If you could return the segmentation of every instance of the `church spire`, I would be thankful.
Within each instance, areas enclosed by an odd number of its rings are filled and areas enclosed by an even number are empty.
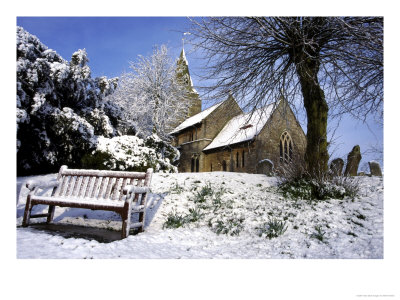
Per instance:
[[[185,53],[184,49],[183,47],[181,53],[177,62],[177,75],[178,79],[182,80],[182,82],[190,88],[193,88],[193,84],[190,76],[188,64]]]
[[[188,97],[187,101],[190,101],[187,117],[190,117],[196,114],[201,112],[201,100],[196,90],[194,89],[192,80],[190,74],[188,65],[188,61],[186,57],[184,46],[184,36],[182,42],[182,49],[179,57],[177,61],[177,68],[176,73],[177,79],[185,85],[188,91]],[[183,34],[186,35],[187,33]]]

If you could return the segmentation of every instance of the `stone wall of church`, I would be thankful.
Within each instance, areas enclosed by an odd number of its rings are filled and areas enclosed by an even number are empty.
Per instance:
[[[226,164],[226,171],[253,173],[257,172],[257,165],[261,160],[268,159],[272,161],[276,169],[283,163],[280,159],[280,139],[283,132],[286,131],[290,134],[293,144],[293,155],[303,155],[305,151],[306,141],[305,135],[300,125],[291,110],[284,106],[286,102],[282,101],[277,109],[271,117],[254,142],[249,144],[235,146],[230,149],[226,149],[207,153],[204,160],[205,164],[204,171],[223,171],[223,165]],[[244,161],[243,159],[244,152]]]
[[[202,138],[213,139],[215,138],[217,134],[221,131],[228,121],[234,117],[242,113],[242,111],[232,96],[228,96],[230,97],[225,101],[217,108],[204,119],[202,123]]]
[[[288,107],[286,101],[282,101],[256,139],[256,148],[257,148],[255,160],[255,164],[262,160],[267,159],[271,160],[274,164],[275,170],[284,163],[280,161],[280,139],[283,132],[287,131],[292,139],[293,145],[293,157],[303,156],[305,152],[306,142],[306,137],[301,127],[292,111]]]
[[[191,117],[201,112],[202,110],[202,103],[198,93],[194,92],[191,92],[189,98],[189,100],[191,104],[188,111],[188,117]],[[180,124],[179,122],[178,126]]]
[[[181,156],[178,168],[179,172],[191,172],[192,166],[192,158],[198,159],[199,172],[221,171],[225,171],[256,173],[257,164],[262,160],[267,159],[272,161],[276,170],[283,163],[280,159],[280,139],[283,132],[287,131],[291,138],[293,146],[293,152],[294,156],[304,154],[306,145],[306,137],[301,127],[292,111],[290,110],[285,101],[281,101],[278,107],[268,121],[254,142],[237,145],[227,149],[218,150],[203,152],[202,151],[222,129],[231,118],[241,113],[241,110],[233,98],[227,100],[219,107],[203,120],[202,124],[196,127],[187,128],[178,135],[175,141],[176,145],[180,145]]]
[[[204,171],[210,172],[211,171],[222,171],[241,172],[254,173],[253,168],[255,162],[256,152],[255,143],[246,144],[234,147],[230,149],[222,149],[211,152],[207,152],[205,156],[205,166]]]
[[[199,170],[201,173],[204,168],[204,154],[202,151],[212,140],[206,140],[202,139],[191,142],[188,142],[180,145],[180,149],[179,150],[181,154],[179,161],[178,170],[180,172],[191,172],[192,164],[192,158],[199,159]]]

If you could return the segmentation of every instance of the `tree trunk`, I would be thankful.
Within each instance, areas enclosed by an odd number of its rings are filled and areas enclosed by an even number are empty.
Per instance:
[[[329,157],[327,149],[327,128],[328,106],[326,102],[324,93],[319,84],[317,76],[319,65],[317,61],[312,61],[308,58],[304,58],[301,64],[296,64],[297,72],[301,85],[307,116],[307,143],[305,156],[305,160],[307,165],[307,169],[311,176],[317,176],[327,171],[328,167],[328,161]]]

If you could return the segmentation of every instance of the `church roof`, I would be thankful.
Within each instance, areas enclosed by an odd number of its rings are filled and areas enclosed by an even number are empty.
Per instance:
[[[251,140],[258,135],[270,117],[273,111],[275,104],[271,104],[259,109],[258,109],[252,113],[247,113],[241,114],[231,119],[219,133],[214,139],[204,150],[210,150]]]
[[[203,119],[204,119],[217,108],[224,102],[220,102],[220,103],[214,105],[195,115],[187,119],[174,129],[170,134],[174,134],[177,133],[182,130],[197,124],[201,123]]]

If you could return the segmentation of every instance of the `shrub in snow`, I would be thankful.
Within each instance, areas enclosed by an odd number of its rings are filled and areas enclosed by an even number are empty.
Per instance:
[[[161,167],[161,169],[168,168],[170,164],[173,164],[178,161],[180,157],[180,153],[176,148],[172,146],[168,143],[161,139],[154,133],[146,138],[145,138],[144,142],[145,146],[154,149],[159,157],[164,159],[160,161]],[[163,165],[164,163],[168,164],[164,167]]]
[[[85,168],[90,168],[104,170],[144,171],[152,167],[155,171],[170,172],[177,172],[177,168],[171,164],[169,158],[165,157],[165,153],[157,152],[158,149],[151,148],[146,145],[146,141],[134,136],[121,136],[111,138],[99,137],[95,150],[90,153],[85,155],[82,160],[82,166]]]
[[[117,79],[97,78],[91,78],[86,50],[79,50],[72,54],[71,62],[65,60],[53,50],[49,49],[34,36],[25,31],[22,27],[17,27],[17,39],[16,44],[17,54],[17,174],[21,175],[57,171],[62,164],[67,164],[72,167],[78,166],[83,155],[95,148],[97,136],[113,137],[118,133],[119,116],[112,115],[120,113],[117,107],[108,103],[103,99],[115,90],[117,83]]]
[[[185,215],[180,214],[175,210],[173,210],[167,214],[167,218],[163,225],[163,229],[168,228],[178,228],[184,226],[185,224],[192,223],[196,222],[202,219],[204,215],[199,208],[189,208],[187,214]]]
[[[269,239],[275,238],[283,234],[287,229],[288,228],[285,222],[281,220],[275,219],[270,219],[269,221],[265,223],[262,227],[258,228],[260,237],[264,236],[264,235]]]
[[[55,110],[48,122],[49,126],[51,126],[51,130],[49,131],[51,143],[55,143],[57,146],[56,148],[57,156],[63,160],[63,163],[71,167],[80,167],[80,158],[95,147],[97,143],[97,137],[94,133],[94,129],[92,125],[83,118],[78,115],[70,108],[65,107],[61,112],[58,108]]]
[[[83,114],[83,115],[88,122],[93,125],[94,133],[96,135],[100,135],[106,137],[112,137],[116,135],[115,129],[112,125],[109,118],[104,111],[101,110],[97,108],[93,109],[86,109],[82,110]]]
[[[238,235],[244,228],[245,217],[241,214],[236,212],[229,201],[224,197],[227,193],[227,189],[220,187],[217,189],[208,182],[197,191],[197,186],[192,186],[190,191],[193,195],[187,199],[195,206],[190,205],[188,209],[178,213],[174,210],[167,214],[167,218],[162,228],[175,228],[183,226],[188,226],[193,223],[198,224],[203,222],[209,226],[211,230],[217,234]],[[175,183],[172,187],[171,192],[181,194],[185,189]]]
[[[357,181],[350,178],[340,178],[336,177],[332,178],[327,178],[323,181],[305,177],[301,178],[292,178],[291,180],[287,180],[279,184],[278,189],[283,195],[283,196],[294,199],[322,200],[331,199],[343,199],[347,197],[354,199],[357,195],[358,189]]]
[[[319,225],[314,227],[316,231],[312,233],[310,237],[313,238],[314,238],[322,242],[326,242],[324,240],[324,236],[326,233],[327,232],[323,231],[322,226]]]
[[[241,231],[242,231],[244,227],[243,223],[245,219],[243,217],[239,217],[239,216],[234,215],[232,216],[226,217],[222,217],[218,216],[214,219],[210,219],[208,224],[212,231],[213,231],[218,234],[225,234],[233,236],[235,235],[239,235]]]
[[[186,222],[186,218],[183,216],[179,214],[178,214],[175,210],[168,213],[166,222],[163,225],[163,229],[168,228],[178,228],[183,226]]]

